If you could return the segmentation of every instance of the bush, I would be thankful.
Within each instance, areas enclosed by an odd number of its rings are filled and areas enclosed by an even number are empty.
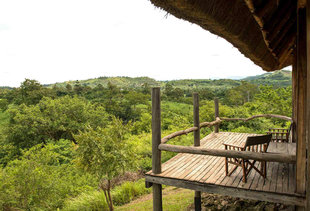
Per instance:
[[[88,192],[80,194],[78,197],[66,201],[65,206],[63,210],[66,211],[104,211],[109,209],[105,199],[104,192],[102,191],[91,191],[93,192]]]
[[[90,210],[95,211],[108,210],[108,206],[106,203],[105,197],[103,191],[95,191],[91,192],[86,192],[73,199],[68,199],[65,203],[64,211],[73,211],[86,210],[86,211]],[[147,193],[150,193],[151,189],[145,188],[145,182],[143,178],[135,182],[126,182],[121,185],[114,188],[111,193],[112,193],[113,203],[119,206],[127,203],[137,197]]]
[[[121,185],[116,187],[112,190],[113,202],[116,205],[121,205],[125,204],[129,202],[135,198],[139,196],[150,192],[151,189],[149,189],[145,188],[145,180],[143,179],[141,179],[136,182],[126,182]]]
[[[57,153],[59,147],[52,144],[42,145],[40,144],[33,147],[29,150],[23,152],[21,159],[11,161],[4,169],[0,169],[0,209],[42,210],[55,210],[62,207],[65,198],[76,196],[82,192],[93,189],[95,182],[94,178],[87,174],[79,172],[72,164],[60,164],[65,160],[61,154]]]

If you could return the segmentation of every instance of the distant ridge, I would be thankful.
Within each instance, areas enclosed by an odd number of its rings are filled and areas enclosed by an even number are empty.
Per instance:
[[[292,83],[292,72],[288,70],[281,70],[277,71],[269,73],[265,73],[261,75],[254,76],[250,76],[242,79],[241,80],[247,81],[254,84],[261,85],[272,85],[278,87],[290,86]]]
[[[146,84],[150,87],[159,86],[164,87],[168,83],[177,88],[186,89],[200,89],[202,88],[215,90],[218,89],[226,89],[234,87],[240,85],[242,81],[246,81],[253,84],[260,85],[270,85],[276,87],[284,87],[292,85],[292,75],[291,71],[285,70],[281,70],[270,73],[265,73],[261,75],[253,76],[246,77],[241,79],[189,79],[158,81],[154,79],[147,77],[134,77],[136,78],[128,77],[101,77],[92,79],[82,80],[75,80],[67,81],[59,83],[43,85],[50,88],[54,86],[61,87],[66,87],[67,83],[73,86],[77,84],[83,86],[88,86],[93,88],[100,84],[104,87],[107,87],[108,83],[111,83],[121,88],[137,88],[141,87]]]
[[[144,84],[148,84],[150,86],[157,86],[161,83],[159,82],[158,82],[154,79],[147,77],[133,77],[135,78],[119,76],[117,77],[101,77],[92,79],[80,80],[75,80],[67,81],[59,83],[43,85],[47,87],[52,87],[55,85],[58,87],[64,87],[68,84],[72,85],[73,86],[77,84],[79,84],[82,86],[88,86],[92,88],[93,88],[100,84],[104,87],[106,87],[107,86],[109,82],[119,87],[134,88],[142,87]]]

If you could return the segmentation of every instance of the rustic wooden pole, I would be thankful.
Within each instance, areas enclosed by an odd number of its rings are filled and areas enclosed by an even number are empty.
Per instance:
[[[308,0],[307,0],[306,7],[306,49],[307,57],[306,55],[307,77],[307,90],[306,107],[306,111],[307,115],[306,116],[306,130],[307,138],[306,136],[307,146],[307,150],[308,150],[307,154],[307,158],[306,187],[306,209],[304,210],[310,210],[310,157],[309,153],[310,147],[310,1]]]
[[[307,57],[306,52],[306,12],[305,8],[298,8],[297,11],[297,57],[296,67],[297,71],[297,82],[298,80],[297,89],[298,100],[297,105],[297,147],[296,154],[297,152],[296,173],[296,189],[297,193],[303,194],[305,193],[306,177],[306,113],[307,81],[306,82],[307,76],[307,66],[306,61]]]
[[[297,116],[298,98],[298,88],[297,67],[297,57],[296,55],[297,53],[295,48],[293,55],[294,53],[294,57],[292,67],[292,124],[291,131],[292,137],[292,142],[295,143],[297,142]]]
[[[214,99],[215,111],[215,121],[218,116],[219,118],[219,103],[218,98],[216,98]],[[214,130],[215,133],[218,133],[219,131],[219,125],[215,125]]]
[[[194,93],[193,96],[193,111],[194,123],[194,127],[198,127],[198,130],[195,130],[194,133],[194,146],[196,146],[196,147],[200,146],[200,126],[199,128],[200,123],[199,118],[199,97],[198,93]],[[201,211],[201,192],[199,191],[195,191],[194,203],[195,205],[195,211]]]
[[[194,93],[193,96],[193,111],[194,127],[198,127],[198,130],[195,130],[194,133],[194,146],[200,146],[200,129],[199,124],[200,126],[199,115],[199,97],[198,93]]]
[[[161,173],[161,152],[158,148],[158,147],[161,142],[161,118],[160,97],[160,89],[161,88],[157,87],[156,88],[152,88],[152,173],[157,174]],[[162,185],[160,184],[153,184],[153,210],[156,211],[162,211]]]

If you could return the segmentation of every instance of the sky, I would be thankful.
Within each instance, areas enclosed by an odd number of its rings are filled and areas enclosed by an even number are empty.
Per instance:
[[[228,78],[262,74],[264,71],[250,60],[243,56],[240,52],[224,39],[212,34],[196,25],[176,18],[151,4],[149,0],[31,0],[0,0],[0,86],[18,86],[26,78],[38,80],[41,84],[46,84],[71,80],[79,80],[107,76],[127,76],[132,77],[147,76],[158,80]]]

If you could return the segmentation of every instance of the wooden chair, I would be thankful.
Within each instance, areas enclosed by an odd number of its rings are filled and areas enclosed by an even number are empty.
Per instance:
[[[265,132],[268,134],[272,134],[272,142],[286,142],[286,143],[290,141],[289,138],[290,138],[290,134],[292,126],[292,123],[289,128],[290,129],[276,128],[270,128],[269,131]]]
[[[265,179],[267,174],[266,169],[266,161],[261,161],[261,168],[259,169],[255,166],[256,160],[248,160],[240,158],[225,158],[225,168],[226,176],[230,176],[238,167],[242,167],[243,175],[243,182],[247,182],[247,177],[251,170],[254,169],[262,176],[263,176]],[[228,144],[224,143],[225,149],[226,150],[248,151],[259,152],[267,152],[267,149],[273,135],[269,134],[268,135],[254,136],[249,136],[244,144],[244,146],[240,146]],[[235,165],[229,172],[228,168],[228,164],[232,164]]]

